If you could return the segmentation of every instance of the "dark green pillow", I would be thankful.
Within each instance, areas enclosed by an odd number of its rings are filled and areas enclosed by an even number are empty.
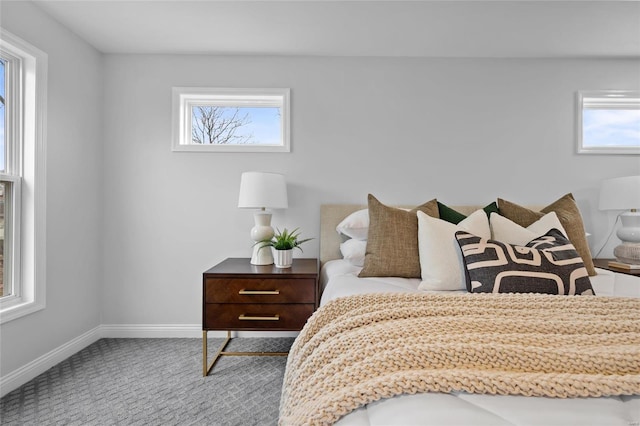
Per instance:
[[[450,223],[457,224],[468,217],[445,205],[438,201],[437,203],[440,218]],[[499,213],[497,202],[493,202],[482,209],[487,213],[488,218],[492,212]]]

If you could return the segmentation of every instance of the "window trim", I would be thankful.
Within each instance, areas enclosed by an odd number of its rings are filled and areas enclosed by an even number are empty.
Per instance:
[[[588,90],[584,91],[578,91],[576,95],[576,148],[578,154],[640,154],[640,147],[607,146],[587,147],[583,146],[583,114],[585,107],[585,98],[596,98],[616,100],[624,99],[628,99],[630,104],[636,104],[640,103],[640,91],[626,90]],[[623,102],[614,102],[609,107],[612,109],[623,109]],[[633,99],[637,100],[635,103]]]
[[[15,202],[12,211],[18,228],[14,236],[14,243],[19,243],[20,262],[12,262],[15,267],[14,276],[19,275],[18,281],[14,284],[13,295],[0,300],[0,324],[13,320],[45,308],[46,303],[46,136],[47,77],[48,63],[47,54],[20,38],[0,28],[0,48],[4,53],[19,59],[21,64],[14,95],[18,93],[22,103],[19,109],[20,116],[14,115],[13,127],[22,133],[12,135],[18,138],[18,147],[11,161],[20,166],[17,178],[13,172],[10,181],[15,185]]]
[[[290,89],[286,88],[222,88],[200,87],[172,87],[172,151],[177,152],[290,152]],[[237,106],[255,106],[262,105],[275,106],[274,101],[281,110],[281,131],[282,143],[275,145],[251,144],[205,145],[192,144],[184,141],[191,141],[191,105],[199,103],[214,103],[218,105]]]
[[[9,192],[5,186],[4,203],[5,201],[5,224],[4,233],[5,249],[3,254],[4,258],[4,267],[5,277],[10,277],[11,283],[11,295],[0,297],[0,309],[7,307],[20,302],[23,291],[21,284],[21,251],[22,185],[22,178],[19,176],[0,173],[0,180],[10,183],[12,188]],[[5,281],[5,289],[8,288]]]

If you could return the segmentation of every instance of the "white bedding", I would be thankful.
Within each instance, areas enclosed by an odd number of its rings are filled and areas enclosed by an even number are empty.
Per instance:
[[[640,396],[624,397],[560,399],[552,398],[516,396],[501,396],[458,393],[447,394],[437,393],[426,393],[413,395],[403,395],[369,404],[342,418],[337,424],[342,426],[389,425],[584,425],[604,426],[625,425],[640,426]],[[322,295],[321,305],[335,298],[356,294],[379,292],[418,292],[419,279],[389,278],[357,278],[360,269],[343,260],[331,260],[324,265],[321,272]],[[590,278],[596,296],[640,297],[640,278],[598,269],[598,275]]]

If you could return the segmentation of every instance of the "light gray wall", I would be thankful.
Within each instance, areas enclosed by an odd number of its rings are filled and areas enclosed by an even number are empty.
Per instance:
[[[0,377],[7,374],[100,325],[100,293],[103,281],[102,264],[102,202],[103,198],[102,175],[102,87],[102,55],[28,2],[0,2],[0,25],[48,54],[48,95],[46,147],[47,152],[46,255],[46,309],[0,325]]]
[[[240,174],[251,169],[285,173],[289,184],[290,208],[274,212],[274,226],[301,227],[304,237],[319,237],[319,206],[323,203],[365,203],[368,191],[387,204],[417,204],[435,197],[448,204],[484,204],[501,197],[525,204],[547,204],[570,191],[576,195],[595,249],[603,243],[613,218],[597,210],[598,187],[602,179],[640,173],[640,156],[588,156],[575,154],[575,92],[581,89],[640,89],[640,60],[519,60],[275,57],[233,57],[106,55],[105,60],[105,195],[103,323],[108,324],[199,324],[201,320],[201,272],[229,256],[249,256],[251,247],[249,231],[253,224],[252,211],[236,209]],[[171,86],[256,87],[291,87],[292,150],[291,154],[171,153]],[[306,257],[318,255],[318,240],[304,246]]]

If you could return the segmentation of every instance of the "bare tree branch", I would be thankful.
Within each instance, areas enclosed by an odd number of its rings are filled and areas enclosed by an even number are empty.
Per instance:
[[[253,134],[238,135],[236,133],[241,127],[251,123],[248,112],[241,116],[240,112],[240,108],[229,108],[213,106],[199,106],[194,108],[192,127],[192,143],[197,144],[240,144],[249,143],[253,138]]]

